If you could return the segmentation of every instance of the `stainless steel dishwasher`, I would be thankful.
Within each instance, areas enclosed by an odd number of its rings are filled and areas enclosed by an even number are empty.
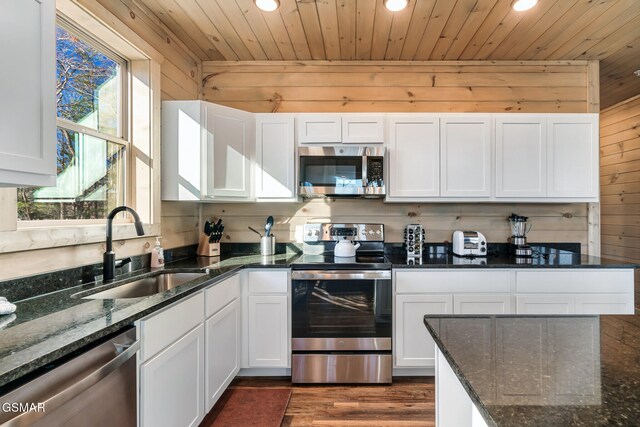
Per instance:
[[[14,390],[0,397],[0,426],[44,426],[48,427],[61,426],[69,427],[82,426],[135,426],[137,418],[137,393],[136,356],[139,349],[135,327],[81,354]]]

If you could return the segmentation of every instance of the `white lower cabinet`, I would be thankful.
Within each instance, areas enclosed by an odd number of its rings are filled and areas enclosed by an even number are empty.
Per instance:
[[[206,361],[205,366],[205,372],[206,412],[210,411],[216,402],[239,371],[241,356],[241,307],[239,299],[234,299],[231,303],[209,318],[205,323],[205,341],[206,345],[205,352]]]
[[[198,426],[204,416],[204,326],[201,324],[151,359],[141,365],[140,370],[140,407],[141,425],[157,427]]]
[[[455,294],[453,297],[453,312],[457,314],[471,315],[476,314],[480,315],[493,314],[508,314],[512,313],[511,294]]]
[[[248,320],[249,344],[248,359],[250,367],[289,367],[288,322],[288,296],[256,295],[249,295],[248,300]]]
[[[434,352],[436,355],[436,426],[441,427],[487,427],[487,425],[469,396],[443,355],[434,345]]]
[[[242,368],[290,368],[290,345],[291,337],[290,314],[290,271],[283,269],[254,269],[246,272],[243,294],[246,312],[243,316],[243,333],[247,335],[244,340],[243,359]]]
[[[539,295],[516,295],[517,305],[516,309],[518,314],[539,314],[556,315],[575,314],[575,304],[573,295],[568,295],[556,294],[554,295],[543,294]]]
[[[577,295],[575,301],[576,313],[581,314],[598,314],[602,313],[611,314],[634,314],[634,304],[633,299],[626,294],[592,294],[584,295]]]
[[[408,294],[408,295],[396,295],[395,335],[393,340],[395,365],[399,367],[435,367],[435,343],[427,331],[423,321],[424,314],[453,314],[453,297],[449,295],[436,294],[432,295],[424,295]]]
[[[632,314],[634,310],[634,278],[633,269],[454,269],[449,270],[431,269],[397,269],[394,273],[394,367],[399,369],[394,374],[411,373],[406,368],[433,368],[435,364],[434,344],[423,323],[423,316],[427,314],[498,315],[502,314],[549,315],[584,314],[592,315],[607,314]]]

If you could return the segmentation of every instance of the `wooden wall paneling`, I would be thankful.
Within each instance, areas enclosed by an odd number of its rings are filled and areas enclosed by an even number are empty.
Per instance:
[[[338,25],[340,37],[341,59],[344,60],[352,60],[356,59],[356,16],[357,2],[353,0],[336,0],[337,4]]]
[[[490,241],[505,242],[510,235],[508,216],[513,212],[529,216],[533,226],[529,240],[533,242],[580,242],[585,253],[588,247],[587,233],[588,221],[587,205],[583,203],[577,204],[540,205],[536,204],[386,204],[379,200],[313,200],[308,202],[292,204],[216,204],[204,205],[204,217],[222,217],[225,223],[225,236],[223,242],[255,242],[257,238],[246,226],[262,227],[266,216],[271,215],[276,219],[273,232],[279,242],[295,241],[302,225],[307,222],[337,221],[385,223],[386,241],[401,242],[405,224],[420,223],[427,227],[427,240],[433,242],[450,241],[454,229],[470,229],[482,231]]]
[[[274,97],[281,97],[288,100],[301,101],[309,100],[326,101],[345,99],[356,101],[416,100],[437,102],[442,101],[472,102],[477,101],[510,101],[524,98],[528,101],[543,101],[553,103],[560,99],[566,102],[586,103],[587,94],[584,88],[580,87],[568,88],[552,87],[539,91],[534,91],[526,87],[447,87],[414,86],[398,87],[379,87],[374,90],[369,87],[325,87],[321,88],[269,86],[259,87],[223,87],[217,86],[213,88],[205,88],[203,93],[205,98],[213,102],[238,101],[259,101],[268,100]]]
[[[17,192],[15,188],[0,188],[0,206],[3,207],[0,214],[0,232],[5,231],[15,231],[17,223],[17,208],[12,208],[17,206]]]
[[[119,0],[123,3],[141,19],[145,20],[149,26],[159,29],[158,33],[162,36],[167,29],[176,36],[169,39],[178,45],[183,51],[191,51],[198,58],[204,58],[212,60],[218,60],[222,57],[221,53],[214,49],[210,51],[204,50],[194,42],[192,36],[183,31],[182,28],[176,25],[174,29],[169,28],[167,24],[157,15],[145,4],[138,0]],[[169,16],[168,22],[173,22]],[[198,35],[194,35],[193,37],[199,37]],[[113,8],[118,6],[109,6]],[[174,31],[175,28],[178,32]]]
[[[595,45],[605,39],[612,30],[624,25],[636,17],[640,9],[640,3],[634,0],[617,0],[612,8],[603,13],[589,24],[590,33],[589,37],[581,37],[579,42],[568,42],[550,55],[549,59],[566,58],[574,58],[580,55],[584,52],[591,51]]]
[[[498,58],[506,58],[509,51],[520,43],[521,40],[527,35],[528,31],[554,7],[559,3],[567,5],[577,0],[550,0],[545,2],[540,2],[536,6],[525,13],[518,12],[514,10],[510,11],[512,15],[517,15],[521,17],[511,31],[503,36],[502,40],[496,40],[494,47],[488,57],[493,59]]]
[[[607,154],[615,147],[615,151],[602,157],[601,168],[601,253],[603,257],[640,262],[640,163],[638,154],[640,150],[640,132],[634,132],[640,125],[640,95],[601,112],[601,134],[606,136],[601,141],[601,150]],[[602,145],[605,140],[607,145]]]
[[[594,92],[588,92],[589,68],[595,69],[587,61],[497,62],[476,61],[464,62],[436,62],[400,61],[391,63],[378,61],[298,62],[254,61],[250,63],[222,62],[204,62],[203,67],[206,83],[203,89],[203,96],[205,100],[255,112],[278,111],[282,112],[315,111],[458,111],[499,112],[503,111],[536,112],[589,112],[587,100],[590,93],[594,102]]]
[[[469,59],[476,59],[489,58],[490,56],[505,38],[507,38],[509,35],[526,15],[515,11],[509,5],[509,9],[507,13],[499,22],[485,42],[476,52],[474,56]]]
[[[408,6],[402,10],[394,13],[385,55],[385,60],[399,60],[406,37],[413,12],[415,8],[416,2],[409,2]]]
[[[288,32],[282,17],[280,13],[273,13],[263,12],[261,14],[271,34],[275,41],[283,59],[286,60],[293,60],[297,58]],[[245,4],[249,5],[253,8],[253,0],[238,0],[240,5],[249,8]]]
[[[441,33],[431,54],[429,59],[436,60],[441,60],[445,59],[447,53],[454,40],[462,29],[471,13],[475,8],[486,2],[483,0],[459,0],[456,3],[454,8],[449,17],[446,25]]]
[[[280,0],[281,5],[278,11],[282,18],[288,33],[298,60],[306,60],[311,59],[311,55],[298,10],[296,0]]]
[[[547,31],[540,37],[523,53],[522,57],[538,59],[551,59],[554,52],[566,43],[588,30],[596,19],[604,14],[614,6],[615,2],[610,1],[608,2],[593,2],[584,9],[575,8],[565,15],[562,20],[558,20],[551,29]]]
[[[496,29],[504,25],[503,23],[511,10],[511,0],[498,0],[496,4],[492,9],[489,14],[464,48],[458,59],[469,60],[474,58],[482,46],[484,46],[489,38]]]
[[[382,60],[385,58],[386,48],[389,37],[391,26],[393,19],[393,14],[389,12],[383,4],[383,0],[376,0],[376,6],[374,22],[375,26],[372,38],[371,57],[372,60]]]
[[[191,28],[198,28],[208,42],[200,41],[205,46],[212,44],[222,54],[225,59],[234,60],[239,58],[234,50],[214,24],[211,21],[197,3],[191,0],[186,2],[182,2],[180,7],[187,16],[181,20],[182,24],[178,23],[174,23],[171,28],[177,27],[184,31]],[[158,13],[166,15],[161,8]],[[170,15],[165,19],[172,19]],[[189,31],[194,33],[197,31]]]
[[[601,72],[604,83],[601,88],[603,100],[608,105],[613,103],[629,94],[640,93],[640,77],[633,73],[639,68],[639,63],[629,63],[626,58],[630,52],[634,52],[636,57],[640,56],[640,38],[627,45],[618,52],[610,56],[606,59],[607,65]]]
[[[459,32],[453,40],[444,57],[446,59],[459,59],[462,52],[469,43],[471,39],[478,30],[489,14],[497,4],[495,0],[482,0],[476,2]]]
[[[617,24],[620,25],[618,29],[607,35],[607,37],[595,45],[591,50],[597,52],[597,57],[594,59],[604,59],[637,40],[640,35],[640,15],[637,15],[631,20],[623,25]],[[591,56],[586,52],[581,53],[583,54],[578,55],[578,59],[582,59]]]
[[[415,56],[428,24],[436,2],[436,0],[427,0],[416,3],[408,28],[405,40],[400,57],[401,60],[413,60]],[[382,9],[386,10],[385,6],[381,5]],[[390,15],[389,10],[385,14]],[[372,58],[373,59],[384,59],[382,58]],[[379,25],[376,21],[376,27]]]
[[[325,48],[326,59],[333,60],[337,60],[341,58],[340,47],[340,35],[338,29],[338,21],[337,8],[335,0],[326,0],[328,1],[316,2],[317,12]]]
[[[193,52],[187,49],[171,31],[158,21],[154,21],[147,15],[148,11],[139,8],[133,0],[112,1],[98,0],[101,5],[134,32],[165,57],[162,66],[162,78],[165,83],[161,90],[169,97],[179,99],[194,99],[198,96],[200,85],[198,80],[200,61]]]
[[[312,59],[317,60],[327,59],[324,42],[317,11],[316,2],[298,2],[297,6],[304,29]]]
[[[587,96],[588,104],[587,111],[591,113],[600,113],[600,77],[599,62],[591,60],[587,66]]]
[[[238,36],[251,54],[252,58],[257,60],[276,59],[280,58],[272,58],[268,57],[261,43],[262,41],[256,35],[254,31],[245,18],[244,14],[235,2],[227,0],[218,0],[218,4],[233,27]],[[266,34],[268,40],[270,38],[270,34]],[[277,55],[280,55],[276,48]]]
[[[591,0],[563,0],[556,3],[533,25],[529,27],[517,43],[513,44],[506,54],[510,58],[522,58],[522,53],[540,37],[553,28],[554,24],[561,20],[565,27],[571,20],[566,17],[569,12],[579,10],[582,14],[590,2],[591,4]],[[522,28],[523,32],[526,29]]]
[[[640,159],[640,146],[638,146],[637,141],[632,141],[632,143],[628,144],[629,148],[620,150],[619,153],[601,157],[601,166],[610,166],[625,165],[620,167],[624,169],[603,169],[603,173],[612,174],[610,173],[636,171],[640,170],[640,162],[636,162]],[[632,163],[628,165],[627,163]]]
[[[195,32],[191,33],[186,30],[190,27],[184,27],[176,23],[171,15],[169,15],[162,7],[153,5],[155,9],[159,14],[153,11],[145,4],[138,0],[123,0],[129,5],[134,5],[142,10],[147,18],[160,26],[167,26],[176,35],[178,40],[176,42],[187,45],[190,47],[182,46],[182,48],[193,51],[198,57],[213,60],[219,60],[226,57],[212,45],[210,40],[206,37],[206,33]]]
[[[268,59],[273,60],[282,60],[283,56],[275,39],[265,20],[265,15],[273,15],[262,11],[257,8],[252,0],[236,0],[237,5],[247,24],[251,28]],[[287,36],[287,41],[290,45],[290,41]],[[286,59],[292,59],[290,56]]]
[[[617,121],[610,122],[609,126],[604,124],[601,128],[601,136],[611,136],[616,137],[617,134],[623,134],[619,136],[625,136],[629,130],[637,130],[640,120],[635,113],[635,108],[631,111],[627,112],[628,117]],[[612,116],[604,111],[601,119],[605,121]],[[611,141],[607,142],[606,146],[612,143],[621,141],[622,139],[612,142]]]
[[[356,27],[358,31],[358,36],[356,44],[356,58],[362,60],[371,60],[372,41],[374,28],[374,20],[376,12],[376,0],[357,0],[356,21]]]
[[[430,58],[437,41],[446,25],[448,18],[452,11],[456,2],[437,0],[428,23],[425,31],[414,58],[416,60],[427,60]]]
[[[196,19],[196,16],[201,16],[203,26],[208,25],[216,29],[219,34],[221,39],[225,41],[233,51],[233,55],[239,60],[250,60],[254,59],[248,47],[243,42],[237,33],[233,24],[229,22],[223,10],[215,0],[195,0],[197,5],[193,4],[193,0],[188,0],[182,7],[190,6],[190,15]],[[211,21],[211,17],[215,17],[215,24]],[[203,19],[208,17],[209,24]],[[200,13],[196,7],[199,6]]]

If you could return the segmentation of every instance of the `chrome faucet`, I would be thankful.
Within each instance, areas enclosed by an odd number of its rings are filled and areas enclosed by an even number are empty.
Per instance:
[[[144,235],[144,230],[138,214],[132,208],[125,206],[120,206],[113,209],[107,216],[106,235],[106,251],[103,255],[103,281],[110,281],[114,279],[115,275],[115,268],[120,267],[131,261],[130,257],[117,263],[115,259],[115,253],[112,246],[112,223],[115,216],[120,212],[127,211],[134,217],[134,223],[137,235],[140,236]]]

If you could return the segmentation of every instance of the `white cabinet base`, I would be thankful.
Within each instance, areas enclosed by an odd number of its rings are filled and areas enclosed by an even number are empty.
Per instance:
[[[206,360],[205,369],[206,383],[205,387],[206,397],[206,412],[210,411],[231,382],[240,369],[241,333],[240,299],[235,300],[215,314],[205,322],[206,346],[205,352]]]
[[[436,346],[436,427],[487,427],[487,425],[464,388],[444,357]]]
[[[152,427],[198,426],[204,416],[204,326],[200,325],[173,344],[142,365],[140,369],[140,425]]]

